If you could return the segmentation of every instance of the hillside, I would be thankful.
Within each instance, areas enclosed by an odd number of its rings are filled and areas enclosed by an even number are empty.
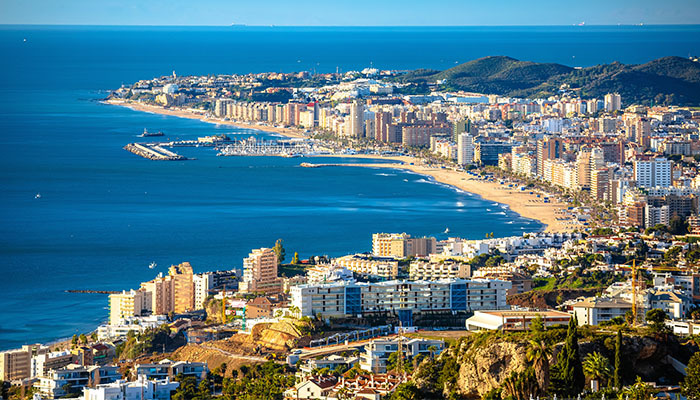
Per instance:
[[[694,105],[700,105],[700,63],[684,58],[674,56],[661,58],[642,65],[627,65],[617,62],[578,69],[558,64],[523,61],[504,56],[492,56],[471,61],[440,72],[421,70],[405,75],[402,80],[418,84],[429,83],[445,80],[444,86],[451,90],[460,90],[517,97],[529,97],[536,98],[545,97],[557,93],[560,87],[565,84],[585,98],[602,98],[606,93],[617,92],[622,95],[623,103]]]

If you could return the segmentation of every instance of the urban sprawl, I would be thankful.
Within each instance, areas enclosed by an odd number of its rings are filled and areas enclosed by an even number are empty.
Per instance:
[[[528,210],[552,214],[544,231],[497,238],[486,227],[479,238],[437,237],[417,237],[407,233],[376,233],[371,236],[371,251],[337,257],[315,256],[302,259],[281,241],[251,251],[240,268],[197,273],[187,261],[135,288],[109,295],[109,321],[92,332],[49,345],[35,344],[0,353],[0,380],[13,383],[3,387],[3,397],[46,399],[82,397],[86,400],[251,398],[301,399],[542,398],[643,399],[654,395],[698,398],[700,317],[700,222],[699,211],[700,109],[627,103],[615,92],[598,99],[581,98],[575,89],[562,86],[559,95],[544,99],[505,98],[497,95],[447,91],[449,81],[423,85],[402,82],[405,72],[368,69],[341,74],[275,73],[239,75],[165,76],[122,87],[111,94],[108,103],[278,133],[296,138],[269,145],[248,139],[233,143],[226,137],[208,137],[222,155],[346,156],[391,159],[399,166],[454,183],[473,182],[474,192],[527,216]],[[152,159],[178,159],[161,144],[130,147]],[[328,166],[305,161],[305,166]]]

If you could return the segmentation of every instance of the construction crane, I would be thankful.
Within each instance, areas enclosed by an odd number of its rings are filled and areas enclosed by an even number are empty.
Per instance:
[[[226,322],[226,287],[224,284],[222,294],[222,324],[225,324]]]
[[[621,265],[626,265],[632,262],[630,267],[632,278],[631,282],[632,290],[632,313],[634,317],[634,321],[633,326],[637,325],[640,319],[638,314],[640,310],[638,307],[638,297],[637,288],[641,286],[641,281],[639,274],[640,269],[656,271],[681,272],[685,269],[674,267],[650,266],[645,268],[639,268],[636,263],[636,258]]]

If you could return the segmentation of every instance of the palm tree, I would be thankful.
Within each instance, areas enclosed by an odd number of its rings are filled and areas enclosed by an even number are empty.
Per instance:
[[[611,375],[611,367],[608,359],[598,352],[594,352],[587,355],[583,362],[583,367],[584,373],[592,382],[595,381],[599,384],[603,382],[600,381],[607,380]]]
[[[437,348],[435,345],[432,345],[428,347],[428,352],[429,350],[431,359],[435,357],[434,356],[438,349]]]
[[[543,393],[549,386],[549,374],[550,370],[549,359],[552,353],[551,348],[541,339],[529,340],[529,346],[526,353],[526,359],[533,365],[537,377],[537,381]]]

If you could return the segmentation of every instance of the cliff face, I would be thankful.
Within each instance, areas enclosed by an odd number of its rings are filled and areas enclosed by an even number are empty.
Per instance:
[[[519,371],[525,369],[528,364],[526,359],[527,343],[519,342],[497,342],[484,347],[466,350],[463,354],[457,379],[457,386],[462,394],[471,398],[480,398],[492,389],[499,387],[512,371]]]
[[[526,358],[531,334],[526,332],[516,333],[502,333],[495,332],[475,335],[446,350],[433,363],[426,361],[419,366],[414,375],[415,382],[423,391],[431,396],[443,396],[451,391],[468,398],[481,398],[494,388],[499,388],[507,377],[513,372],[523,370],[530,365]],[[682,376],[669,365],[666,357],[671,356],[686,364],[693,351],[698,351],[697,347],[684,345],[675,336],[624,336],[621,355],[622,363],[622,379],[625,384],[632,383],[638,375],[646,381],[654,381],[662,383],[677,383]],[[578,339],[582,359],[589,353],[598,351],[614,363],[614,333],[605,333],[597,332]],[[553,330],[546,333],[553,352],[548,364],[553,365],[556,361],[556,356],[563,346],[564,331],[557,332]],[[445,367],[456,363],[456,368]],[[535,371],[539,376],[543,371]]]

